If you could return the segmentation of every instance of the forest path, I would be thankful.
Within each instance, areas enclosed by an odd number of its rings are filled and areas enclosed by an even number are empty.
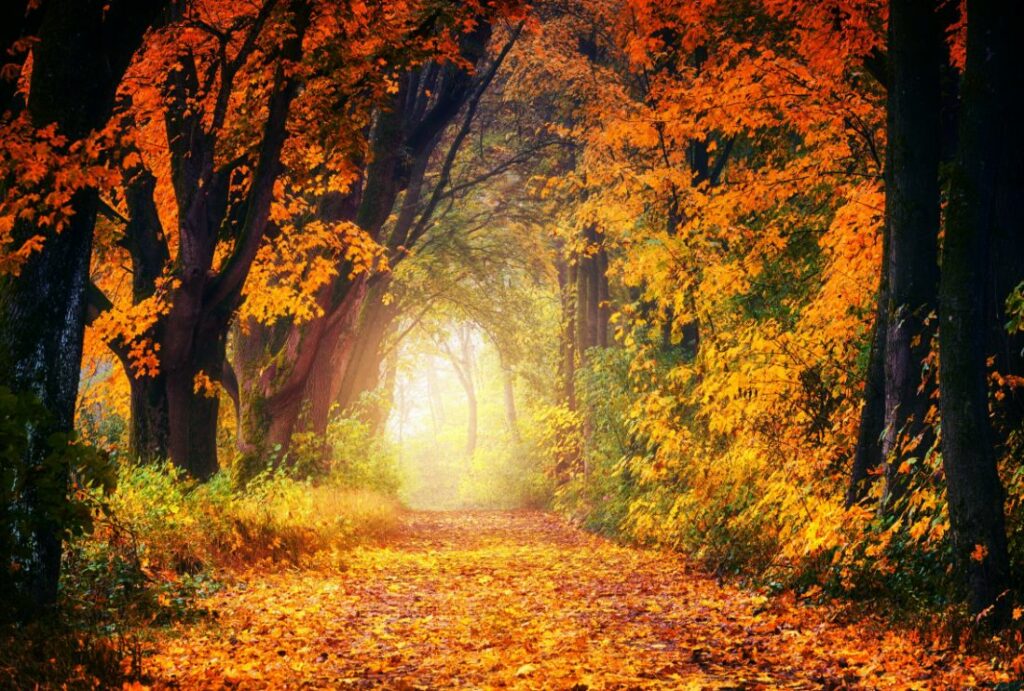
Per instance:
[[[992,674],[977,660],[942,651],[922,652],[929,647],[905,633],[891,632],[869,622],[837,623],[834,611],[769,599],[719,583],[676,555],[621,546],[574,529],[553,515],[536,512],[409,512],[399,535],[385,546],[361,547],[347,554],[344,570],[323,568],[241,573],[206,603],[217,615],[210,624],[184,625],[160,635],[142,667],[157,688],[527,688],[560,689],[637,688],[916,688],[963,687]]]

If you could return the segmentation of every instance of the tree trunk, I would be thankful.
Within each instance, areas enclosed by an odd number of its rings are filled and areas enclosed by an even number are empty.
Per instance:
[[[478,435],[478,406],[474,378],[475,363],[472,347],[472,333],[466,326],[460,326],[458,332],[458,350],[453,350],[447,342],[442,341],[440,345],[442,351],[449,361],[465,391],[468,409],[467,430],[467,438],[465,450],[465,457],[471,460],[475,452]]]
[[[445,419],[443,399],[440,395],[437,379],[436,370],[432,367],[427,367],[426,372],[427,394],[429,407],[431,415],[433,437],[435,442],[440,428],[444,423]]]
[[[607,251],[603,245],[599,250],[596,257],[597,263],[597,289],[598,311],[597,319],[598,323],[598,346],[605,348],[611,345],[610,331],[611,303],[609,284],[607,273],[609,269]]]
[[[66,228],[61,233],[48,233],[44,247],[28,259],[19,275],[0,278],[0,378],[16,392],[32,392],[53,416],[51,426],[36,425],[30,432],[30,456],[22,459],[26,468],[38,465],[46,453],[45,439],[53,432],[70,432],[73,427],[86,317],[89,266],[98,197],[94,188],[79,191],[70,202],[73,214]],[[117,87],[145,32],[166,3],[138,3],[85,0],[56,0],[45,4],[35,45],[28,108],[34,127],[56,124],[60,132],[75,142],[103,125],[110,116]],[[31,517],[31,533],[14,535],[14,544],[25,547],[31,556],[20,567],[11,599],[20,609],[20,615],[29,619],[56,600],[62,548],[61,527],[50,515],[37,487],[29,486],[26,492],[27,509]],[[61,488],[67,485],[67,468],[59,468],[56,475],[38,478],[44,486]],[[28,238],[39,230],[23,220],[15,229],[14,238]],[[63,506],[64,496],[46,498]],[[4,93],[4,106],[14,105]]]
[[[504,402],[506,421],[511,438],[514,444],[518,445],[521,441],[521,437],[519,432],[517,408],[516,407],[514,387],[514,373],[508,368],[502,367],[503,383]]]
[[[335,369],[331,363],[345,334],[351,335],[352,324],[365,296],[366,280],[364,275],[348,283],[343,297],[333,310],[325,310],[325,316],[302,325],[287,324],[272,328],[250,323],[247,334],[238,334],[235,347],[235,361],[241,384],[243,454],[249,463],[262,468],[273,454],[278,461],[287,453],[292,434],[298,429],[304,409],[310,415],[305,424],[310,425],[313,418],[323,418],[320,432],[325,431],[335,383],[345,366],[343,361]],[[332,286],[324,290],[319,299],[323,306],[337,287]],[[323,387],[313,387],[314,379]]]
[[[589,261],[586,257],[580,256],[575,258],[575,262],[572,266],[571,271],[574,278],[573,282],[575,294],[574,304],[575,344],[579,363],[585,364],[588,350],[591,346],[591,321],[590,298]]]
[[[971,613],[986,616],[986,623],[997,628],[1008,623],[1012,600],[1009,589],[1009,564],[1004,514],[1004,494],[996,463],[988,414],[986,356],[987,316],[985,279],[989,272],[990,248],[995,232],[997,199],[1006,194],[1023,192],[1004,188],[1015,181],[1000,174],[1009,158],[1020,154],[1007,145],[1019,123],[1007,120],[1004,99],[1018,97],[1007,90],[1020,66],[1014,65],[1021,28],[1021,9],[1015,1],[968,3],[967,61],[963,79],[960,151],[950,183],[950,200],[942,263],[940,328],[942,444],[954,552],[967,584]]]
[[[219,470],[217,443],[217,426],[219,410],[219,396],[216,389],[209,390],[203,386],[203,378],[212,383],[220,382],[226,351],[226,340],[229,323],[226,317],[203,320],[198,328],[193,327],[189,319],[173,319],[175,311],[184,300],[179,300],[166,327],[166,360],[162,364],[166,389],[169,458],[179,467],[201,481],[209,478]],[[182,347],[174,347],[178,343],[182,343]]]
[[[356,343],[357,334],[348,326],[338,329],[332,329],[325,337],[307,384],[305,398],[310,402],[310,416],[309,429],[319,436],[325,435],[345,374],[349,368]]]
[[[400,313],[397,303],[384,304],[383,296],[387,293],[390,282],[382,275],[369,290],[358,325],[355,331],[351,354],[338,387],[334,390],[332,401],[336,401],[342,410],[348,409],[357,403],[362,395],[374,391],[379,384],[383,357],[383,347],[386,336]]]
[[[130,429],[130,445],[132,456],[143,463],[162,462],[169,458],[169,418],[166,376],[162,373],[152,377],[135,377],[129,371],[131,420]]]
[[[148,432],[165,438],[169,460],[202,481],[218,471],[217,440],[219,397],[215,384],[221,381],[225,368],[226,343],[234,314],[242,299],[242,290],[266,231],[275,184],[281,169],[280,155],[288,135],[287,125],[292,103],[299,91],[299,76],[286,69],[287,62],[302,59],[302,41],[313,11],[307,0],[290,2],[292,34],[280,45],[252,178],[241,202],[229,206],[225,201],[232,193],[232,167],[216,167],[214,153],[218,132],[206,131],[206,124],[189,105],[198,84],[194,60],[182,58],[182,68],[169,78],[171,92],[165,122],[171,153],[172,181],[178,206],[178,246],[174,264],[176,283],[169,296],[170,310],[158,317],[152,331],[159,346],[161,377],[153,384],[163,387],[167,413],[153,422],[166,421],[166,430]],[[129,198],[132,215],[126,237],[137,276],[150,272],[150,285],[168,261],[169,253],[154,202],[154,185],[149,175],[149,183],[131,188],[138,198]],[[218,270],[213,269],[216,250],[225,227],[235,227],[233,246]],[[223,66],[221,88],[230,89],[232,74]],[[159,245],[163,253],[147,253],[146,246]],[[147,255],[156,265],[147,269]]]
[[[885,422],[885,378],[886,318],[888,302],[888,233],[886,224],[882,228],[883,242],[883,255],[880,280],[876,302],[876,311],[872,331],[864,398],[849,485],[846,497],[846,507],[850,507],[864,498],[873,480],[872,472],[880,466],[883,460],[881,440]]]
[[[601,320],[602,316],[600,306],[601,275],[598,257],[599,249],[586,258],[586,284],[587,303],[586,307],[588,347],[598,347],[606,340],[603,334],[605,327]],[[589,227],[588,232],[588,244],[596,245],[599,241],[595,227]]]
[[[391,350],[383,364],[383,381],[381,385],[381,399],[377,408],[378,414],[374,419],[370,421],[372,435],[384,435],[385,428],[395,406],[396,391],[398,378],[398,362],[396,350]]]
[[[467,433],[467,438],[465,450],[465,456],[468,460],[473,458],[477,446],[478,432],[478,404],[475,389],[470,378],[469,384],[464,383],[467,397],[468,410]]]
[[[478,404],[474,379],[474,360],[470,335],[467,331],[462,334],[461,353],[461,367],[456,364],[456,369],[460,374],[460,379],[466,392],[468,408],[467,435],[465,453],[466,459],[473,459],[477,445],[478,433]]]
[[[934,444],[934,435],[926,419],[930,403],[930,387],[922,387],[922,363],[929,354],[934,331],[931,315],[937,308],[938,274],[939,194],[938,174],[941,146],[941,102],[942,34],[939,30],[935,5],[917,0],[891,0],[889,24],[888,151],[887,159],[886,220],[889,235],[888,260],[888,306],[885,353],[885,434],[881,451],[886,459],[886,505],[898,500],[905,489],[909,470],[901,465],[912,456],[919,458]]]
[[[170,261],[168,246],[162,237],[162,229],[155,201],[156,178],[140,164],[123,173],[126,203],[130,218],[126,226],[122,244],[129,252],[132,262],[132,286],[133,302],[139,303],[153,296],[159,279]],[[152,376],[138,375],[133,369],[124,343],[109,343],[109,347],[117,353],[129,381],[131,401],[130,446],[133,457],[144,462],[163,462],[169,458],[169,428],[166,375],[162,371]],[[158,330],[153,329],[147,335],[155,344],[164,340]],[[105,304],[100,306],[105,310],[109,306]]]
[[[559,376],[561,387],[561,397],[570,410],[576,410],[575,381],[576,358],[575,295],[576,273],[574,267],[570,267],[564,258],[560,258],[557,265],[561,313]]]

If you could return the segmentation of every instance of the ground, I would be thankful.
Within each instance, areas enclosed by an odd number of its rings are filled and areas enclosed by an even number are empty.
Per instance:
[[[158,688],[556,688],[560,689],[651,688],[962,688],[994,677],[981,661],[926,644],[907,632],[889,631],[874,621],[842,621],[836,610],[799,604],[790,598],[772,599],[719,582],[677,555],[622,546],[575,529],[556,516],[538,512],[410,512],[404,516],[404,529],[386,545],[359,548],[346,555],[342,566],[239,573],[206,603],[215,613],[208,623],[184,625],[160,634],[143,662],[148,684]]]

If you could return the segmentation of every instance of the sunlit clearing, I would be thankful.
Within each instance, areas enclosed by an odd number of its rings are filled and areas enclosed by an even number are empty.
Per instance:
[[[523,394],[516,389],[514,372],[502,366],[500,355],[479,328],[465,323],[445,322],[437,330],[417,329],[396,351],[394,399],[385,431],[397,449],[403,480],[401,497],[408,506],[421,509],[484,508],[515,508],[540,502],[543,479],[519,438],[517,405]]]

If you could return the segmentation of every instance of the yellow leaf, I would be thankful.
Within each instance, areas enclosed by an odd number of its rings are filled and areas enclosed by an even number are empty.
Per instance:
[[[537,665],[532,663],[527,663],[519,667],[516,672],[516,677],[523,677],[527,676],[531,674],[537,670]]]

